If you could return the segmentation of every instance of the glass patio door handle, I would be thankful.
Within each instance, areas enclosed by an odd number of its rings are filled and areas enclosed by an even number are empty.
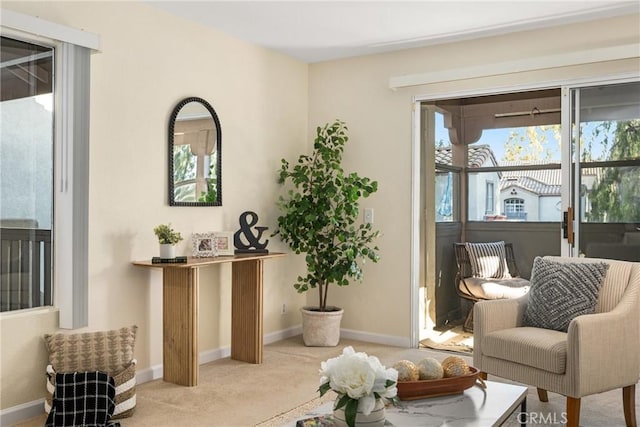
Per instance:
[[[562,224],[563,234],[563,238],[567,239],[569,244],[574,244],[573,219],[573,208],[568,206],[567,211],[563,212],[563,220]]]

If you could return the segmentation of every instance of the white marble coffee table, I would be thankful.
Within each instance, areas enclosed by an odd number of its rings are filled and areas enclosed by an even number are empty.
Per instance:
[[[526,403],[527,387],[490,381],[486,381],[486,391],[477,385],[466,390],[463,394],[408,401],[401,401],[398,407],[389,406],[386,410],[386,419],[389,424],[400,427],[427,426],[454,426],[477,427],[500,426],[520,407],[520,412],[526,412]],[[333,402],[327,402],[301,418],[304,419],[315,416],[331,414]],[[293,421],[285,425],[289,427],[295,427],[297,421]],[[523,421],[527,418],[522,416]]]

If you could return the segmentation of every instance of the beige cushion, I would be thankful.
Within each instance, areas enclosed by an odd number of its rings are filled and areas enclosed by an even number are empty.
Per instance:
[[[482,299],[491,299],[518,298],[524,295],[529,291],[530,283],[528,280],[520,278],[502,279],[488,279],[471,277],[460,280],[459,287],[460,291],[467,294],[471,293],[471,296]]]
[[[483,337],[482,348],[482,355],[510,361],[558,374],[562,374],[566,371],[567,350],[567,333],[552,330],[529,327],[518,327],[491,332]]]
[[[45,335],[45,340],[49,354],[49,361],[57,373],[101,370],[111,375],[124,369],[129,366],[133,357],[137,326],[121,328],[117,330],[90,332],[71,334],[59,333]]]

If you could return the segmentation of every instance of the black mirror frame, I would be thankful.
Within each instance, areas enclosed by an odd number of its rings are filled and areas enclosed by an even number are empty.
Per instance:
[[[197,97],[189,97],[180,101],[174,109],[169,120],[168,135],[168,193],[170,206],[222,206],[222,192],[221,171],[222,167],[221,144],[221,128],[219,119],[213,107],[204,99]],[[173,177],[174,173],[173,154],[174,156],[174,135],[176,118],[183,107],[190,102],[197,102],[203,105],[211,115],[216,127],[216,160],[217,164],[216,173],[216,179],[217,201],[213,202],[177,202],[173,199],[175,190]]]

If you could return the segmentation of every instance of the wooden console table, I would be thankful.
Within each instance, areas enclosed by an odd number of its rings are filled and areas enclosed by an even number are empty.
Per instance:
[[[257,364],[262,363],[263,349],[263,264],[265,259],[285,256],[284,252],[255,255],[251,254],[205,258],[188,258],[187,263],[175,264],[155,264],[150,261],[137,261],[132,263],[137,266],[155,268],[161,268],[163,272],[163,379],[168,382],[188,386],[196,386],[198,382],[199,367],[198,332],[199,282],[199,268],[222,263],[232,263],[231,359]]]

